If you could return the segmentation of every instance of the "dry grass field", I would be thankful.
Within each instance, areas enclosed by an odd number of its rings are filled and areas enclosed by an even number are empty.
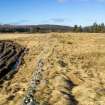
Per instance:
[[[28,49],[27,53],[25,54],[24,59],[21,66],[20,66],[18,71],[11,80],[6,81],[2,84],[0,86],[0,105],[22,105],[23,98],[26,94],[31,80],[33,72],[35,72],[37,64],[39,59],[43,59],[44,61],[44,66],[41,68],[43,69],[42,76],[40,82],[37,87],[37,90],[34,95],[34,99],[38,101],[40,105],[105,105],[105,34],[73,33],[50,33],[48,34],[1,34],[0,36],[0,40],[10,40],[15,42],[23,46]]]

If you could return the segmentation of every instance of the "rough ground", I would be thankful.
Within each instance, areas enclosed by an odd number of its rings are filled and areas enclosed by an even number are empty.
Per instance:
[[[0,42],[0,82],[6,81],[4,80],[6,79],[10,79],[14,73],[18,71],[17,69],[18,69],[22,61],[23,56],[25,52],[25,48],[16,43],[15,43],[12,41],[6,40],[8,41],[2,40]]]
[[[23,99],[27,94],[28,90],[33,86],[32,84],[33,76],[36,76],[36,74],[40,76],[36,82],[37,86],[35,87],[34,98],[37,102],[40,105],[105,105],[105,50],[105,34],[89,34],[83,33],[79,34],[75,33],[64,33],[66,34],[61,33],[57,34],[58,33],[52,33],[48,34],[36,34],[26,35],[24,34],[20,35],[16,34],[12,35],[2,35],[0,36],[0,40],[9,40],[13,41],[26,48],[30,50],[25,54],[24,59],[21,66],[20,66],[18,71],[11,80],[4,82],[0,88],[0,105],[22,105],[23,101]],[[41,75],[36,71],[40,70],[41,71]],[[42,65],[40,65],[40,61],[43,61]]]

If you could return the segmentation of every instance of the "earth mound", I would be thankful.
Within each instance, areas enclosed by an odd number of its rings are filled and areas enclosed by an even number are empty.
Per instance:
[[[0,82],[4,82],[2,81],[10,79],[13,75],[13,74],[17,72],[19,67],[22,62],[22,59],[25,53],[25,48],[22,46],[12,41],[7,40],[6,42],[6,40],[2,40],[1,42],[0,40]]]

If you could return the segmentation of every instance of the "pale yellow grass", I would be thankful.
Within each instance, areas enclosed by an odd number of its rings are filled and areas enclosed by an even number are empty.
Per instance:
[[[66,92],[64,93],[72,94],[77,102],[78,102],[77,105],[105,105],[105,52],[105,34],[100,34],[92,33],[94,34],[84,33],[51,33],[49,34],[8,34],[0,35],[0,40],[13,40],[28,48],[29,50],[26,55],[25,55],[23,64],[20,68],[18,73],[16,74],[15,75],[13,79],[3,84],[3,87],[0,87],[0,105],[20,105],[28,87],[28,84],[31,79],[33,71],[35,70],[35,65],[38,55],[42,52],[46,45],[47,43],[47,47],[51,47],[54,44],[52,53],[51,51],[46,52],[47,54],[51,53],[48,57],[45,62],[44,69],[43,79],[38,87],[38,91],[36,92],[35,97],[40,103],[40,105],[70,105],[70,100],[67,95],[68,94],[62,94],[61,91]],[[69,89],[67,81],[71,81],[76,85],[71,89]],[[12,100],[8,100],[8,99],[11,95],[15,95],[15,98]],[[62,62],[66,65],[63,65],[59,62]]]

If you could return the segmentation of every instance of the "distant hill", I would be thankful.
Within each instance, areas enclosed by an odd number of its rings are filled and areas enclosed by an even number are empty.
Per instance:
[[[24,32],[22,33],[26,32],[24,33],[41,33],[56,32],[82,32],[97,33],[105,33],[105,27],[104,23],[99,24],[95,23],[93,23],[93,25],[83,27],[80,25],[81,26],[75,25],[73,27],[69,26],[57,25],[51,25],[47,24],[41,25],[10,25],[8,24],[0,25],[0,32],[3,33],[12,33],[16,32],[20,33]]]
[[[41,25],[15,25],[3,24],[5,25],[0,25],[0,32],[67,32],[72,31],[73,28],[68,26],[54,25],[47,25],[49,24]]]

